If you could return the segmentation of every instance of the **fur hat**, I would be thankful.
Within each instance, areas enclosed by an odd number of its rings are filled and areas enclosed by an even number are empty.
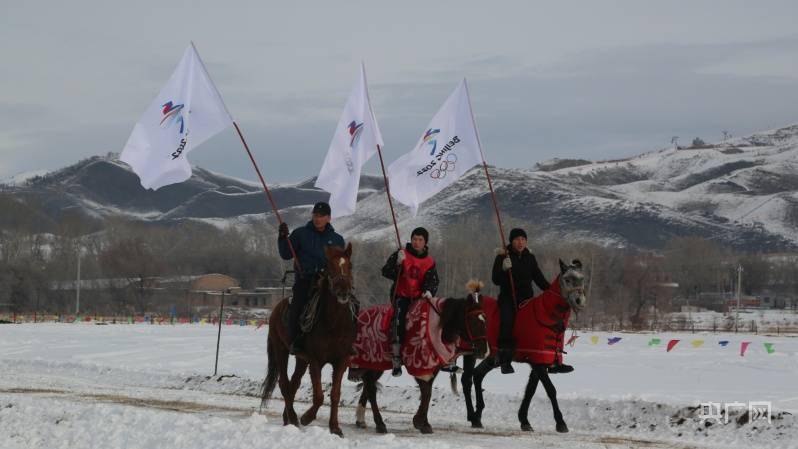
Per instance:
[[[513,240],[518,237],[523,237],[527,240],[527,235],[525,231],[523,229],[519,228],[515,228],[510,231],[509,238],[511,244]]]
[[[427,230],[422,227],[418,227],[413,230],[411,234],[411,240],[414,235],[419,235],[423,237],[425,241],[425,244],[427,244],[429,239],[429,234]]]

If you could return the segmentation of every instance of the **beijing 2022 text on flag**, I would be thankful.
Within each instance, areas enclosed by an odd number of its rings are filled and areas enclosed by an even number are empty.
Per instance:
[[[395,199],[411,208],[414,216],[420,204],[454,182],[463,174],[475,165],[482,163],[483,159],[471,107],[465,78],[448,98],[429,124],[414,148],[391,164],[387,169],[390,184],[391,194]]]
[[[144,188],[156,190],[161,187],[189,179],[192,171],[186,156],[193,149],[231,125],[233,121],[220,95],[192,43],[185,51],[177,68],[167,83],[136,124],[122,152],[120,159],[130,165]]]

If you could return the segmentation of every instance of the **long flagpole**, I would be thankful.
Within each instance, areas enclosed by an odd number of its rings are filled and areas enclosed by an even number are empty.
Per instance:
[[[469,110],[476,135],[479,148],[482,159],[484,171],[487,179],[493,203],[499,230],[501,248],[504,248],[505,242],[505,237],[496,195],[492,184],[492,180],[489,173],[478,130],[473,113],[473,108],[471,102],[470,93],[468,87],[467,81],[464,79],[465,88],[469,104]],[[511,269],[507,271],[510,283],[513,300],[515,302],[517,301],[516,292]]]
[[[402,248],[400,235],[390,192],[390,189],[380,145],[378,143],[376,147],[380,162],[387,197],[396,236],[398,250],[401,251]],[[372,110],[365,70],[365,64],[361,60],[361,67],[369,111],[372,117],[372,122],[376,124],[376,119]],[[395,300],[396,292],[402,268],[400,265],[397,271],[397,276],[391,296],[390,304],[394,306]]]
[[[268,188],[256,162],[249,148],[237,123],[230,118],[242,143],[248,155],[259,178],[265,193],[276,217],[281,226],[283,222],[275,202]],[[290,239],[287,239],[288,245],[293,258],[296,269],[301,272],[301,267],[295,251],[291,243]],[[190,44],[194,51],[203,69],[210,80],[207,69],[192,40]],[[219,102],[223,105],[228,116],[230,115],[218,91],[214,86],[213,90],[216,94]]]
[[[388,179],[386,173],[382,155],[380,145],[376,145],[381,167],[389,205],[397,239],[398,251],[402,250],[400,233],[399,232],[394,208],[393,208]],[[402,266],[400,265],[397,271],[397,277],[391,295],[391,300],[390,304],[394,306],[397,288],[398,287],[399,277],[401,276]]]
[[[376,146],[379,158],[384,181],[384,184],[386,189],[386,193],[395,231],[397,242],[398,247],[401,248],[401,239],[399,231],[394,208],[392,202],[388,180],[385,169],[380,145],[378,143]]]
[[[233,120],[233,124],[240,139],[249,157],[258,176],[271,207],[280,225],[282,225],[283,221],[278,209],[269,189],[268,188],[256,162],[249,148],[237,123]],[[289,238],[286,239],[297,270],[301,271],[299,260]]]

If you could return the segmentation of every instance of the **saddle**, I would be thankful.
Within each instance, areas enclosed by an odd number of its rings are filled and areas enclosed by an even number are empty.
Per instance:
[[[316,321],[320,295],[320,290],[315,282],[309,293],[310,299],[305,306],[299,317],[300,329],[301,333],[306,333],[313,329]],[[286,327],[290,325],[289,320],[290,313],[284,313],[282,316],[282,324]],[[293,296],[288,296],[287,299],[290,308],[293,302]]]
[[[514,361],[548,365],[562,362],[565,329],[567,328],[570,315],[570,308],[560,292],[558,277],[551,283],[551,287],[536,297],[526,300],[520,304],[516,316],[513,334],[516,345],[513,357]],[[481,302],[488,321],[488,338],[492,351],[497,349],[500,321],[498,306],[496,300],[482,295]]]
[[[456,349],[459,342],[444,343],[442,339],[442,329],[440,325],[440,317],[435,310],[440,310],[445,300],[441,298],[434,299],[414,301],[407,313],[405,333],[401,351],[403,363],[409,373],[416,377],[420,377],[434,374],[437,370],[446,365],[456,357]],[[358,331],[354,347],[358,354],[350,359],[350,367],[381,371],[392,369],[391,333],[389,326],[393,311],[391,305],[380,305],[362,310],[359,314],[357,323]]]
[[[318,320],[319,315],[318,311],[320,306],[321,290],[317,284],[309,291],[310,299],[305,306],[299,317],[300,331],[304,334],[309,333],[314,327]],[[354,295],[351,295],[349,302],[350,312],[354,323],[359,311],[359,302]],[[287,327],[290,323],[288,322],[290,313],[283,313],[282,320],[283,325]],[[290,305],[294,297],[290,295],[287,299]]]

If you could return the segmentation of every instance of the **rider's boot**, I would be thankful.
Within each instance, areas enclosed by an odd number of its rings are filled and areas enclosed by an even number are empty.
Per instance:
[[[392,346],[393,357],[392,358],[393,367],[392,372],[392,376],[397,377],[401,376],[402,372],[401,365],[402,367],[401,350],[401,345],[398,343],[394,343]]]
[[[513,349],[500,349],[498,354],[499,362],[502,374],[511,374],[515,372],[512,366],[512,361]]]
[[[555,364],[547,368],[549,374],[569,373],[575,370],[574,369],[573,366],[561,363],[556,362]]]

